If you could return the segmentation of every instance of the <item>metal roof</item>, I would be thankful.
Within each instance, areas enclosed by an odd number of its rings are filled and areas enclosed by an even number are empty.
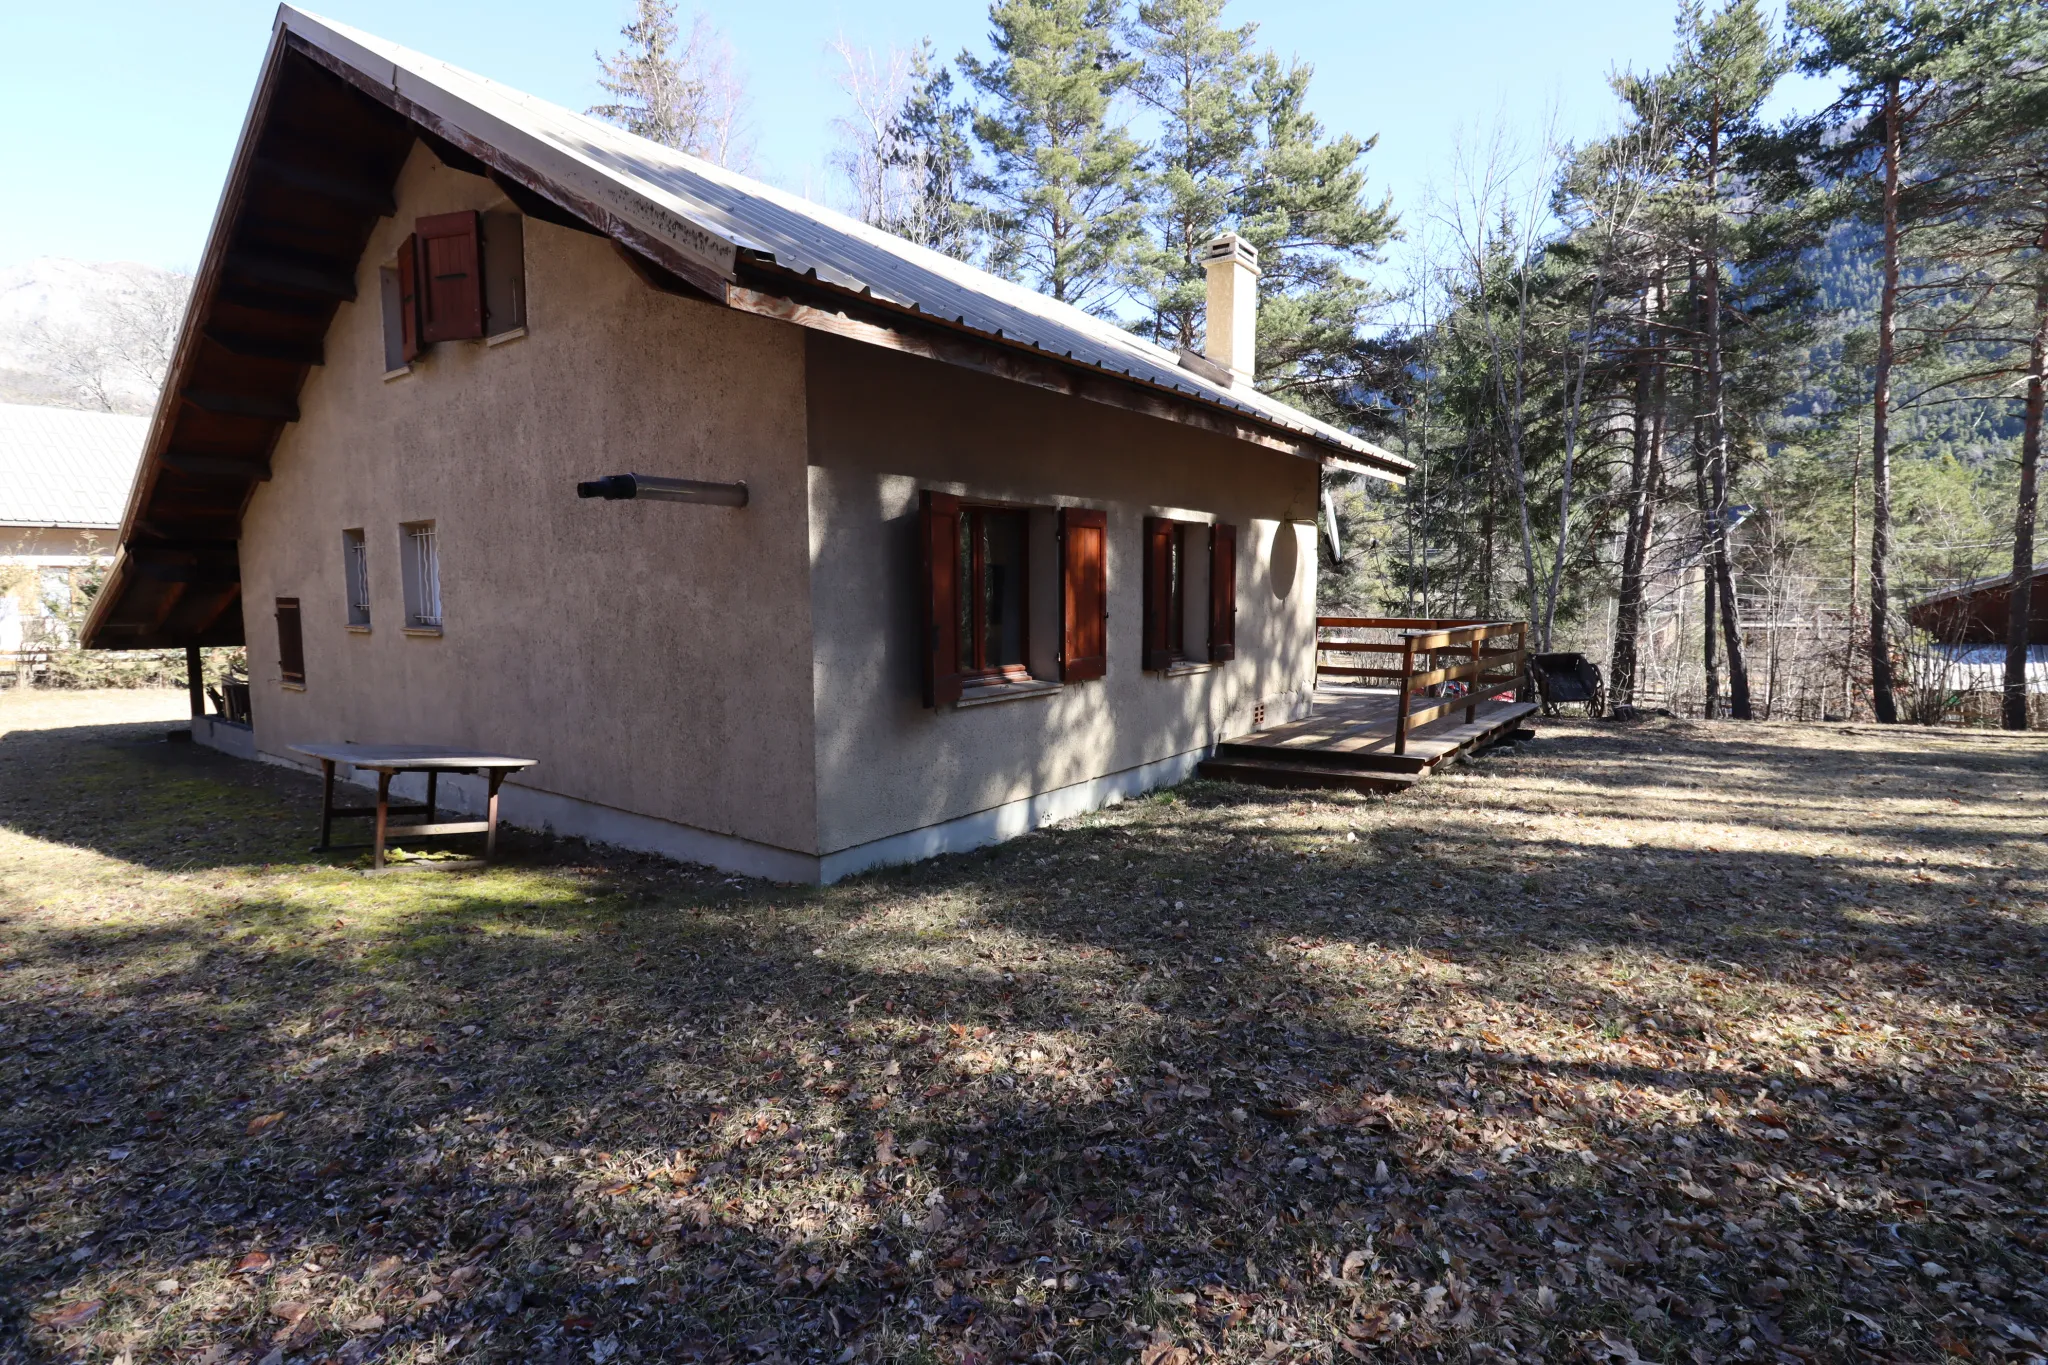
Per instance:
[[[732,280],[737,253],[746,252],[801,275],[1068,362],[1123,376],[1294,433],[1337,457],[1352,456],[1380,467],[1365,471],[1397,478],[1412,466],[1404,459],[1248,386],[1227,386],[1184,368],[1172,352],[1103,319],[784,191],[331,20],[283,5],[277,26],[357,72],[447,129],[503,152],[658,239],[717,277]]]
[[[142,417],[19,404],[0,404],[0,525],[118,528],[150,423]]]

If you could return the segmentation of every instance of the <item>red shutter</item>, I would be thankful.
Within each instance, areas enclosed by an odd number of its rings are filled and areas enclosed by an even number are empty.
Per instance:
[[[276,602],[276,619],[278,632],[280,677],[283,682],[303,684],[305,680],[302,625],[299,598],[278,598]]]
[[[1212,526],[1210,534],[1209,593],[1209,659],[1214,663],[1235,658],[1236,573],[1235,526],[1220,523]]]
[[[416,359],[421,350],[419,303],[419,275],[417,237],[410,234],[399,247],[396,266],[399,282],[399,301],[402,362],[407,364]]]
[[[1072,682],[1100,679],[1106,674],[1106,514],[1100,510],[1064,508],[1060,513],[1061,569],[1061,681]]]
[[[924,616],[921,641],[924,705],[934,707],[959,700],[962,690],[959,618],[961,587],[959,580],[960,498],[927,490],[921,494],[919,534],[920,575]]]
[[[1170,520],[1148,516],[1143,523],[1143,667],[1147,670],[1163,670],[1172,663],[1171,636],[1171,609],[1172,541],[1177,525]]]
[[[479,244],[479,215],[474,210],[419,218],[416,226],[419,243],[421,296],[423,301],[421,338],[426,343],[483,337],[483,297]]]

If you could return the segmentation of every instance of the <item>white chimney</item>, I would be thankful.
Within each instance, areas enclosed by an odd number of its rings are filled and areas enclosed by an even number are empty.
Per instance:
[[[1211,361],[1229,371],[1236,381],[1249,383],[1253,375],[1258,301],[1257,284],[1260,273],[1256,248],[1233,233],[1224,233],[1207,244],[1200,259],[1207,277],[1204,355]]]

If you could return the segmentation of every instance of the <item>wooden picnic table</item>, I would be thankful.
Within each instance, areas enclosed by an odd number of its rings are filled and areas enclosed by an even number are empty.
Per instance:
[[[374,817],[373,870],[384,869],[387,833],[394,832],[413,837],[482,833],[486,834],[485,863],[494,855],[500,786],[505,776],[534,765],[536,760],[483,751],[433,745],[336,743],[293,745],[291,751],[319,761],[323,771],[323,807],[319,851],[335,847],[330,840],[332,821],[339,817]],[[479,821],[435,822],[438,776],[443,772],[479,774],[488,781],[487,819]],[[346,764],[378,773],[377,797],[375,806],[337,807],[334,802],[336,764]],[[424,803],[391,802],[389,790],[392,776],[410,771],[427,774],[427,795]],[[399,825],[389,823],[391,814],[424,814],[424,821]]]

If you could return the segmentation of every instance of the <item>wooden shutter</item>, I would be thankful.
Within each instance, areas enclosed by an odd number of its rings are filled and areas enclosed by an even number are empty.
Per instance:
[[[960,659],[959,611],[963,586],[959,581],[960,500],[957,496],[925,490],[920,497],[919,539],[922,625],[923,704],[931,708],[959,700],[963,681]]]
[[[277,598],[276,603],[276,618],[278,634],[280,675],[283,682],[303,684],[305,680],[305,671],[300,603],[298,598]]]
[[[1106,513],[1100,510],[1065,508],[1060,511],[1061,628],[1060,676],[1063,683],[1100,679],[1106,674]]]
[[[478,212],[464,211],[419,218],[417,225],[422,322],[421,339],[427,343],[483,337],[483,293],[480,263]]]
[[[1210,532],[1209,591],[1209,659],[1214,663],[1235,658],[1234,632],[1236,609],[1236,573],[1235,526],[1220,523],[1212,526]]]
[[[1143,531],[1143,669],[1163,670],[1172,663],[1171,636],[1171,561],[1176,524],[1167,518],[1146,517]]]
[[[417,235],[408,235],[399,248],[397,262],[402,363],[408,364],[417,358],[422,348],[420,325],[418,242]]]

